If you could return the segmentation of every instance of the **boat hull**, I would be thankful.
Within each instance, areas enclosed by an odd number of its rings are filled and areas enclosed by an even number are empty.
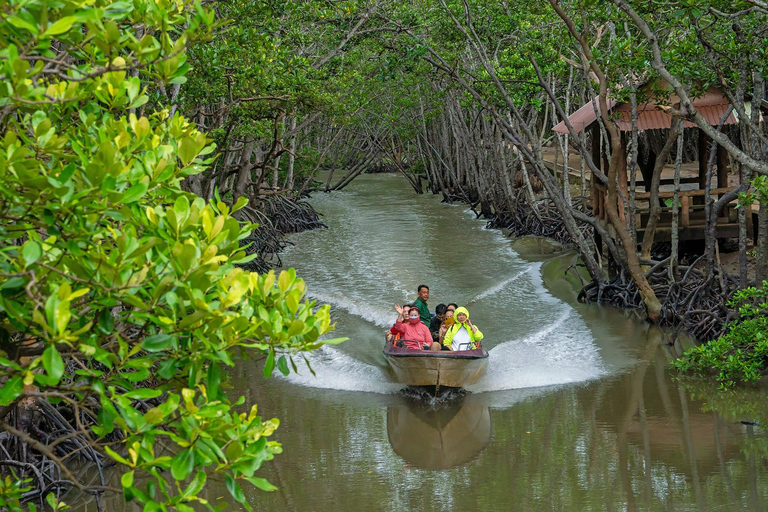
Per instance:
[[[484,374],[487,366],[488,354],[483,348],[467,351],[456,352],[442,351],[419,351],[405,348],[395,347],[388,343],[384,349],[384,353],[394,377],[398,382],[408,386],[429,386],[460,388],[476,383]]]

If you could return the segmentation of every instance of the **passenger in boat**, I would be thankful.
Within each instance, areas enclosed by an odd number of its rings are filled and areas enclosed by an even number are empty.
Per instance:
[[[422,284],[417,287],[418,298],[414,302],[412,306],[418,308],[420,315],[420,319],[425,325],[425,326],[429,327],[431,321],[431,317],[427,303],[430,295],[429,287],[423,284]]]
[[[471,350],[480,347],[479,341],[484,337],[477,327],[473,325],[469,319],[469,313],[467,309],[463,307],[458,307],[455,312],[456,323],[447,330],[444,340],[444,345],[455,351]]]
[[[438,340],[444,350],[450,350],[450,348],[444,346],[444,340],[446,333],[450,327],[454,325],[455,321],[454,316],[455,307],[453,310],[450,304],[447,309],[445,314],[445,318],[440,327],[438,334]]]
[[[458,307],[458,305],[454,303],[449,303],[447,307],[447,310],[455,313],[455,311]]]
[[[402,320],[404,316],[402,307],[395,305],[395,308],[398,313],[398,319],[394,325],[393,329],[399,333],[405,347],[420,350],[430,350],[433,345],[432,336],[428,327],[421,322],[418,308],[414,307],[410,307],[406,321]],[[440,350],[439,343],[433,343],[438,346],[434,350]]]
[[[435,315],[432,319],[429,328],[435,342],[439,342],[439,332],[443,322],[445,319],[445,315],[448,307],[444,304],[438,304],[435,309]]]
[[[398,312],[398,317],[396,321],[401,321],[399,322],[407,321],[409,312],[411,308],[411,305],[405,303]],[[388,342],[394,342],[399,339],[399,332],[395,328],[394,323],[393,326],[387,333],[386,338]],[[399,305],[395,305],[396,310]]]

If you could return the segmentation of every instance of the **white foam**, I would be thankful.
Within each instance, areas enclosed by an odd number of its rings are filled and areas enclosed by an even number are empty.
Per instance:
[[[508,285],[516,281],[525,274],[529,273],[533,270],[531,267],[520,272],[496,285],[481,293],[469,302],[474,302],[485,298],[492,295],[497,295],[501,291],[505,289]]]
[[[551,324],[523,339],[506,341],[490,350],[488,367],[485,376],[476,384],[467,389],[477,393],[481,392],[549,386],[586,381],[599,377],[605,373],[601,363],[597,349],[591,341],[591,336],[585,326],[581,329],[581,319],[574,317],[573,311],[568,308]]]
[[[285,379],[295,384],[309,387],[349,391],[357,391],[387,394],[395,393],[402,389],[402,385],[392,382],[388,375],[380,368],[360,361],[344,353],[339,349],[327,346],[308,355],[307,358],[316,375],[313,375],[306,366],[297,364],[300,373],[291,373],[286,377],[281,374],[277,374],[281,379]]]
[[[330,304],[333,308],[340,308],[352,315],[357,316],[379,327],[388,328],[392,326],[396,313],[392,306],[387,307],[352,298],[345,295],[334,293],[317,293],[317,288],[308,294],[312,298],[323,304]]]

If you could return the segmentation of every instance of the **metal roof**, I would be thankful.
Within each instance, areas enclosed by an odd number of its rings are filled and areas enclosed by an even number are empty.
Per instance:
[[[693,99],[693,105],[711,126],[717,126],[730,105],[719,89],[712,87],[702,97]],[[638,130],[657,129],[669,129],[671,124],[671,116],[652,100],[644,104],[638,105]],[[599,105],[596,99],[585,104],[569,117],[569,121],[578,134],[597,120],[593,101],[599,112]],[[615,100],[608,98],[608,108],[617,115],[616,122],[621,131],[631,131],[631,107],[629,103],[619,103],[617,106]],[[561,122],[552,129],[556,132],[565,134],[569,133],[564,122]],[[737,120],[732,112],[723,124],[735,124]],[[669,104],[674,105],[679,102],[679,98],[673,95],[669,100]],[[686,121],[684,127],[696,127],[694,123]]]
[[[593,101],[588,102],[567,118],[577,134],[579,133],[594,122],[596,121],[596,112],[600,113],[600,107],[599,102],[596,97]],[[552,129],[556,132],[566,134],[570,132],[563,121],[562,121]],[[607,106],[610,112],[617,100],[607,97]]]

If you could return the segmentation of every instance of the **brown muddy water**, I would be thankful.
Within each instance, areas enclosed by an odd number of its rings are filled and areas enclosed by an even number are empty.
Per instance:
[[[255,511],[585,511],[661,510],[768,511],[768,442],[765,391],[743,390],[723,396],[712,383],[679,381],[667,366],[672,357],[662,333],[624,312],[575,302],[575,284],[562,278],[574,255],[561,253],[547,241],[528,239],[513,241],[485,227],[466,207],[441,204],[436,196],[413,194],[405,180],[395,175],[365,175],[340,193],[316,195],[311,201],[331,229],[298,234],[283,259],[286,266],[294,266],[318,302],[331,304],[337,328],[333,336],[348,336],[350,341],[310,355],[316,378],[304,367],[297,376],[262,379],[260,366],[242,364],[233,371],[234,384],[265,417],[278,417],[282,423],[273,438],[283,444],[283,452],[259,472],[281,489],[276,492],[247,491]],[[395,319],[392,303],[413,300],[421,282],[431,286],[430,308],[443,301],[468,305],[473,322],[483,331],[490,356],[487,376],[462,396],[439,402],[405,396],[389,375],[382,351],[383,332]],[[222,482],[211,484],[205,497],[216,503],[227,493]],[[133,510],[111,499],[108,510]]]

